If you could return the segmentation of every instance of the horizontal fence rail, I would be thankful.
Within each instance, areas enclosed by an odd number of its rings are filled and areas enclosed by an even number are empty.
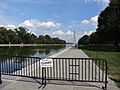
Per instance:
[[[42,84],[47,82],[45,81],[48,80],[58,80],[71,81],[88,82],[92,82],[105,83],[104,89],[108,88],[107,87],[107,63],[106,61],[102,59],[88,58],[52,58],[53,62],[53,67],[47,67],[42,68],[40,62],[42,59],[38,57],[28,57],[10,56],[0,56],[0,78],[2,73],[2,75],[9,75],[25,77],[35,78],[42,79]]]

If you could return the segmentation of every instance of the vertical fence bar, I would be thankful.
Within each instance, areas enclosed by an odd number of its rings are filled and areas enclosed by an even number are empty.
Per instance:
[[[14,75],[17,75],[18,65],[18,60],[16,56],[15,66],[16,64],[15,72],[17,73]],[[9,57],[8,56],[8,58],[9,58]],[[13,56],[13,58],[14,58],[14,57]]]
[[[0,75],[2,73],[3,69],[3,61],[4,61],[0,55],[0,58],[2,62],[0,62],[1,66],[1,68],[0,71],[1,69]]]
[[[55,67],[54,63],[55,65],[55,60],[53,60],[53,67],[50,68],[53,68],[53,78],[55,78]]]
[[[22,76],[23,72],[22,69],[23,71],[22,67],[24,66],[22,66],[24,62],[22,64],[22,60],[21,63],[21,67],[20,65],[21,70],[21,74]]]
[[[40,77],[41,75],[40,71],[41,72],[40,60],[39,58],[39,78],[42,78]]]
[[[8,72],[10,73],[10,63],[11,57],[10,60],[8,58],[9,66],[8,64],[9,70],[8,68],[9,71]]]
[[[23,57],[22,56],[23,63],[23,67],[25,67],[25,62]],[[24,77],[25,75],[25,69],[23,69],[24,71]]]
[[[15,61],[17,57],[14,59],[14,76],[16,72],[15,73],[16,69],[16,61]]]
[[[4,57],[6,62],[5,63],[5,67],[7,64],[7,62],[6,57]],[[8,73],[8,67],[6,67],[6,73],[7,75]]]
[[[13,71],[13,67],[12,62],[13,64],[13,59],[11,59],[10,64],[10,70]],[[12,76],[12,73],[11,74]]]
[[[78,58],[78,65],[79,65],[78,69],[79,75],[78,80],[80,80],[80,75],[81,77],[80,72],[80,60]]]
[[[90,81],[90,59],[88,59],[88,81]]]
[[[76,81],[76,76],[78,73],[76,71],[76,65],[77,67],[76,62],[76,58],[75,61],[75,67],[74,65],[75,69],[75,79]]]
[[[62,63],[63,71],[62,69],[63,76],[63,80],[64,78],[64,59],[63,58]]]
[[[0,64],[0,84],[2,84],[1,75],[2,77],[1,70],[1,61]],[[0,58],[1,60],[1,56]]]
[[[58,79],[58,71],[59,73],[58,68],[58,63],[56,59],[55,58],[56,64],[56,79]]]
[[[95,82],[97,79],[96,75],[97,73],[96,68],[97,62],[96,58],[95,60]],[[98,67],[98,69],[99,69],[99,68]]]
[[[25,71],[26,77],[27,75],[27,62],[26,58],[24,58],[25,66],[24,65]]]
[[[31,77],[33,77],[33,73],[32,69],[33,70],[32,68],[33,64],[32,66],[33,62],[32,61],[33,59],[31,57]]]
[[[107,66],[108,68],[107,63],[105,60],[105,67],[106,65],[105,72],[106,70],[105,77],[105,90],[107,89],[107,82],[108,84],[107,77]]]
[[[72,81],[73,79],[73,58],[72,60]]]
[[[93,80],[93,59],[92,61],[92,82]]]
[[[85,67],[85,82],[86,80],[86,74],[87,76],[86,71],[87,73],[86,66],[86,59],[84,59]]]
[[[3,64],[5,71],[4,73],[6,74],[6,70],[5,63],[5,57],[3,55],[4,62],[3,60]]]
[[[44,74],[44,69],[42,67],[42,86],[44,83],[44,75],[43,72]]]
[[[100,66],[100,59],[98,59],[99,61],[99,82],[100,80],[100,74],[101,76],[100,69],[101,69]]]
[[[66,79],[67,81],[67,70],[68,72],[67,67],[67,59],[65,59],[65,67],[66,73],[65,71]]]
[[[36,59],[36,60],[35,64],[36,62],[36,69],[35,67],[36,75],[35,77],[38,77],[38,72],[37,63],[37,58],[33,58]]]
[[[102,83],[104,80],[104,61],[102,59]]]
[[[18,56],[17,59],[17,75],[20,75],[20,70],[21,60],[18,59]]]
[[[44,74],[45,78],[44,76],[45,80],[45,84],[43,85],[46,85],[46,68],[44,68],[45,70],[45,76]]]
[[[82,60],[82,82],[83,80],[83,58]]]
[[[61,80],[61,60],[59,58],[59,74]]]
[[[33,57],[33,63],[34,67],[33,68],[34,72],[34,76],[32,77],[35,77],[35,61]]]
[[[68,67],[67,66],[68,70],[68,80],[70,80],[70,73],[69,75],[70,71],[70,61],[71,60],[67,59]]]
[[[42,68],[42,85],[46,85],[46,68]]]

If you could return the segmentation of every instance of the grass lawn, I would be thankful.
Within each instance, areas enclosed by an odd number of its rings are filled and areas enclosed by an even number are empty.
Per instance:
[[[81,48],[89,57],[94,58],[101,58],[106,60],[108,64],[108,74],[109,78],[110,78],[115,81],[118,87],[120,88],[120,47],[116,48],[115,48],[111,46],[107,47],[109,46],[98,46],[100,47],[96,46],[81,46]]]

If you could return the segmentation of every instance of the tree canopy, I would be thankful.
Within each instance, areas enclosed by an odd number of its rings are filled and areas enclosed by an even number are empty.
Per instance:
[[[89,37],[89,44],[101,43],[102,44],[113,44],[114,46],[118,46],[120,42],[120,0],[110,0],[109,6],[106,7],[100,14],[98,18],[98,29],[97,27],[96,32],[92,33]]]
[[[48,35],[42,36],[44,35],[41,35],[38,37],[34,34],[30,32],[28,32],[29,30],[23,27],[19,27],[13,30],[9,29],[8,31],[8,29],[4,27],[0,27],[0,44],[11,44],[9,43],[14,44],[22,44],[20,43],[27,44],[64,44],[67,42],[58,38],[53,38]]]

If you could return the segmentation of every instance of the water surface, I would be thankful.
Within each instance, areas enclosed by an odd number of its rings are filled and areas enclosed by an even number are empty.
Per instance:
[[[54,54],[66,48],[66,46],[34,46],[32,47],[0,47],[0,56],[2,56],[6,55],[5,56],[7,55],[8,56],[20,56],[31,57],[35,57],[44,58]],[[35,60],[31,60],[33,61],[26,59],[24,59],[24,60],[20,58],[19,59],[13,58],[12,59],[8,57],[4,57],[4,58],[1,57],[0,60],[1,67],[1,71],[4,73],[12,73],[25,67],[27,62],[28,64],[29,62],[29,65],[38,61]],[[15,63],[18,62],[20,63]]]

